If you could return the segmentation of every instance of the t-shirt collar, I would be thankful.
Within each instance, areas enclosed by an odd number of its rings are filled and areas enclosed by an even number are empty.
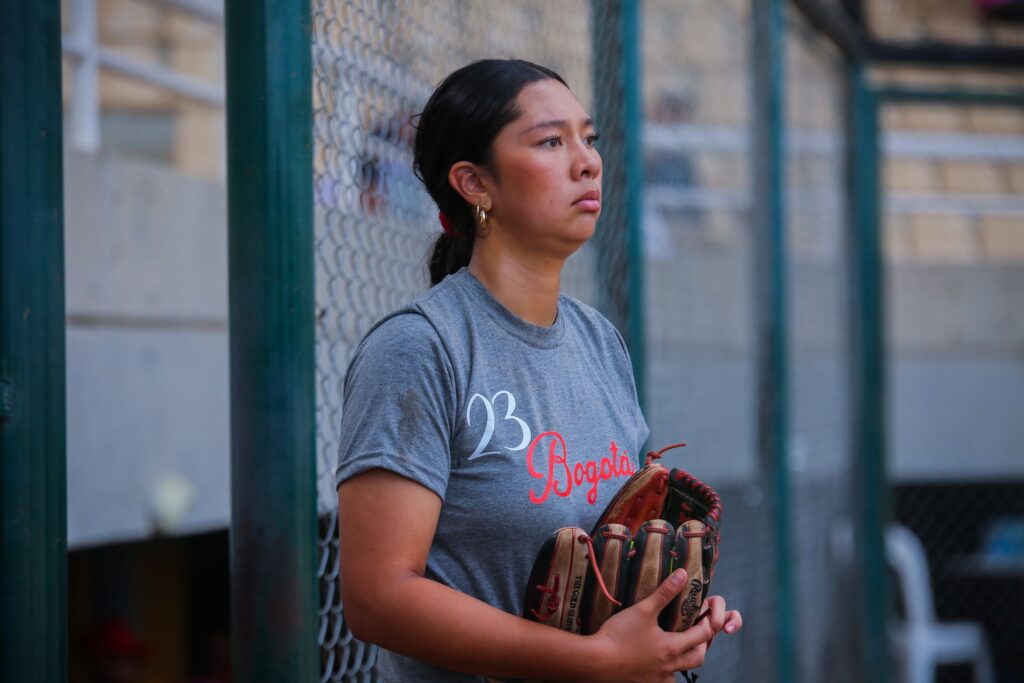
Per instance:
[[[503,305],[467,268],[464,267],[451,276],[501,327],[524,342],[536,347],[549,348],[557,346],[564,336],[565,327],[561,295],[559,295],[559,303],[554,323],[550,326],[538,326],[519,317]]]

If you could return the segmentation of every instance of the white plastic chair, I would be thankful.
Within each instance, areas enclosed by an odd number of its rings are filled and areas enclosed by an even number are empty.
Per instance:
[[[931,584],[925,551],[917,537],[906,526],[891,524],[886,531],[886,549],[889,562],[895,570],[904,602],[906,621],[898,623],[891,633],[893,644],[902,661],[904,683],[934,683],[936,666],[941,664],[972,663],[976,683],[994,683],[995,679],[989,650],[982,626],[975,622],[938,622],[935,617]]]

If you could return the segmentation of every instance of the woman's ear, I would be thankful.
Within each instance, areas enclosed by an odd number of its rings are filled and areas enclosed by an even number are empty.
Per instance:
[[[468,161],[459,161],[449,169],[448,181],[458,194],[471,206],[482,206],[486,212],[491,210],[491,204],[484,174],[478,166]]]

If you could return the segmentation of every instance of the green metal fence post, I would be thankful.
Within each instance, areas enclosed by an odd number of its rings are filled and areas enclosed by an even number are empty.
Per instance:
[[[314,355],[314,247],[312,201],[312,88],[310,3],[306,0],[227,0],[225,15],[227,70],[228,168],[232,471],[231,569],[232,585],[232,656],[234,678],[248,683],[319,680],[317,640],[318,593],[315,560],[317,556]]]
[[[887,483],[885,473],[886,449],[885,424],[886,406],[884,336],[884,273],[880,243],[879,196],[879,133],[877,101],[866,80],[866,66],[853,62],[848,68],[847,88],[848,142],[848,177],[851,215],[849,237],[852,338],[851,351],[851,385],[853,397],[853,451],[857,465],[853,474],[853,499],[858,517],[855,526],[855,544],[860,565],[853,568],[856,614],[858,649],[862,670],[867,680],[883,683],[890,678],[885,626],[890,609],[886,570],[884,530],[888,515]]]
[[[47,683],[67,680],[67,580],[64,260],[60,0],[34,0],[30,2],[0,2],[0,463],[0,513],[3,529],[0,551],[3,609],[0,636],[0,680]]]
[[[794,599],[792,580],[790,507],[791,501],[788,460],[788,430],[789,390],[787,353],[788,308],[786,291],[785,128],[785,0],[767,0],[753,3],[754,142],[756,163],[754,177],[757,276],[755,296],[758,314],[758,448],[764,480],[772,483],[769,497],[774,523],[774,564],[776,577],[777,651],[777,681],[787,683],[797,680]]]
[[[642,408],[646,406],[646,325],[644,283],[644,252],[642,227],[644,174],[644,162],[642,132],[644,123],[642,96],[641,27],[641,3],[635,0],[624,3],[622,20],[623,48],[625,135],[623,139],[626,169],[628,242],[629,302],[628,333],[631,344],[631,353],[639,400]]]
[[[603,48],[595,57],[593,78],[596,122],[606,139],[615,143],[602,150],[604,161],[604,209],[595,241],[599,255],[597,281],[601,287],[601,309],[623,332],[630,350],[638,395],[642,408],[646,403],[646,351],[643,241],[642,236],[642,197],[644,178],[644,162],[642,146],[643,109],[642,105],[641,26],[641,3],[637,0],[593,0],[592,5],[595,17],[592,44]],[[624,273],[608,266],[616,263],[625,264]]]

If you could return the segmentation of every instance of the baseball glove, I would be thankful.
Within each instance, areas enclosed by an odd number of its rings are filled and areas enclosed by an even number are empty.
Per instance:
[[[555,530],[538,553],[526,589],[523,617],[575,633],[592,634],[618,610],[645,599],[678,567],[686,569],[689,585],[663,610],[658,621],[664,630],[681,631],[693,626],[708,595],[718,554],[721,501],[715,491],[681,469],[670,470],[655,462],[665,451],[685,444],[676,444],[648,453],[644,467],[627,480],[609,504],[590,533],[574,526]]]

